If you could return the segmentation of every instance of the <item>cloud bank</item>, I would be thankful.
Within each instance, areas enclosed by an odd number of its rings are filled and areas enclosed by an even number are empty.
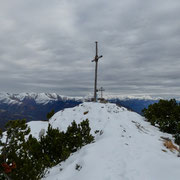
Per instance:
[[[149,94],[155,96],[170,96],[174,97],[180,95],[180,59],[180,24],[179,20],[180,14],[180,0],[153,0],[149,1],[139,0],[98,0],[75,0],[42,0],[5,0],[7,1],[0,0],[0,83],[1,91],[10,92],[55,92],[66,95],[77,96],[83,96],[93,91],[94,77],[94,63],[90,62],[94,58],[95,52],[95,41],[99,41],[99,53],[103,55],[103,58],[99,60],[98,83],[98,87],[103,86],[109,94]]]

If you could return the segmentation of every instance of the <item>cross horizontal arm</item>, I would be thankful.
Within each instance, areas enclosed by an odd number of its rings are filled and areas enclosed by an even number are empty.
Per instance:
[[[95,60],[94,58],[91,62],[97,61],[104,56],[101,56],[103,55],[96,57],[95,56]]]
[[[99,90],[100,91],[105,91],[105,89],[101,87]]]

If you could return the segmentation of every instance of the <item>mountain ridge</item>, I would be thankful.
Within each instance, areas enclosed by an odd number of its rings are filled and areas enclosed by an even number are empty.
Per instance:
[[[61,131],[65,131],[74,119],[77,124],[88,118],[91,129],[91,133],[95,136],[95,142],[87,145],[70,156],[66,161],[61,163],[54,167],[49,169],[44,180],[54,180],[58,179],[67,180],[93,180],[91,179],[98,180],[150,180],[154,179],[163,180],[170,180],[173,176],[173,180],[179,180],[180,172],[179,170],[180,162],[177,156],[178,152],[176,151],[172,152],[163,145],[164,142],[162,137],[173,139],[171,134],[160,132],[157,128],[153,126],[137,113],[128,111],[127,108],[119,107],[115,104],[109,103],[106,104],[90,102],[85,102],[75,107],[66,109],[58,112],[51,118],[49,122],[53,128],[57,128]],[[38,133],[42,128],[47,129],[48,122],[30,122],[29,125],[32,131],[33,136],[38,137]]]
[[[20,104],[26,99],[34,99],[34,101],[38,104],[45,104],[52,101],[64,100],[74,100],[81,101],[90,100],[92,97],[92,95],[90,95],[83,97],[78,97],[66,96],[55,93],[36,93],[33,92],[29,93],[0,93],[0,101],[5,103],[12,104]],[[154,97],[147,95],[149,96],[141,95],[112,95],[106,94],[105,93],[104,98],[108,100],[111,99],[128,100],[132,99],[147,100],[159,100],[160,98],[161,97],[155,98]]]
[[[0,93],[0,102],[3,102],[9,104],[20,104],[27,99],[32,99],[38,104],[47,104],[48,102],[62,100],[62,101],[69,100],[81,100],[81,98],[77,97],[73,97],[60,95],[55,93],[35,93],[31,92],[33,93]]]
[[[46,120],[46,114],[52,110],[53,108],[55,112],[56,112],[65,108],[73,107],[85,101],[91,101],[92,95],[89,95],[85,97],[70,97],[62,95],[60,95],[56,93],[18,93],[20,94],[14,93],[0,93],[0,128],[3,128],[7,121],[11,120],[22,119],[26,119],[29,123],[29,121]],[[105,94],[105,99],[106,97],[109,102],[115,103],[120,106],[123,106],[127,108],[140,114],[141,114],[141,110],[148,107],[148,105],[152,104],[158,101],[158,100],[151,99],[150,95],[146,100],[146,96],[141,97],[131,96],[123,96],[111,95]]]

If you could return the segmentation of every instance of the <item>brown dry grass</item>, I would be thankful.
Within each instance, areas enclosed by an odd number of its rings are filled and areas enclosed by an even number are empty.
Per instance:
[[[87,112],[84,112],[84,115],[88,114],[89,111],[85,111]]]
[[[179,148],[173,144],[174,143],[170,140],[164,140],[164,146],[168,149],[172,151],[175,150],[179,151]]]

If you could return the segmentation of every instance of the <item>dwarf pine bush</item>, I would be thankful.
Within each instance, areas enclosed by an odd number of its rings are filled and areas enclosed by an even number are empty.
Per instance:
[[[0,146],[0,152],[1,150],[0,159],[0,179],[8,179],[19,180],[24,179],[33,180],[37,180],[41,179],[44,175],[47,168],[51,167],[67,159],[70,155],[72,153],[76,151],[83,146],[87,144],[93,142],[94,138],[90,133],[89,121],[87,119],[78,124],[73,120],[72,124],[68,127],[66,132],[62,132],[57,129],[53,129],[51,125],[49,125],[46,135],[41,137],[39,141],[30,134],[30,129],[27,125],[25,120],[9,121],[6,126],[6,133],[2,134],[0,130],[0,139],[1,137]],[[5,142],[1,139],[6,138]]]
[[[143,110],[143,114],[148,121],[153,125],[158,125],[161,131],[173,134],[174,136],[175,134],[175,139],[178,144],[180,144],[179,138],[180,134],[180,104],[177,103],[175,99],[170,99],[172,100],[161,100],[157,103],[151,105],[150,104],[148,108]]]

